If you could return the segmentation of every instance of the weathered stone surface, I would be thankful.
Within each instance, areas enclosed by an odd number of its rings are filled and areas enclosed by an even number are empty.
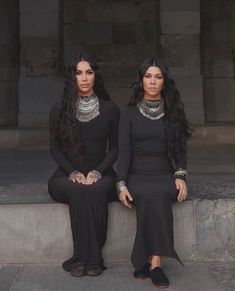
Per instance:
[[[112,8],[113,22],[117,23],[118,22],[125,23],[125,25],[129,26],[129,23],[137,21],[137,14],[136,7],[134,1],[125,1],[123,2],[113,2],[112,4]]]
[[[137,72],[137,66],[147,57],[145,56],[154,55],[156,49],[151,45],[147,45],[141,44],[143,45],[127,44],[115,44],[111,46],[107,45],[90,45],[87,49],[89,53],[96,56],[98,62],[102,64],[107,64],[111,63],[111,65],[116,66],[123,66],[125,70],[126,66],[136,67],[136,74]],[[133,75],[132,78],[135,79],[135,75]]]
[[[199,200],[195,202],[196,230],[196,258],[199,260],[214,260],[231,261],[233,258],[233,245],[234,241],[233,230],[233,215],[234,205],[232,200],[223,200],[220,199],[216,200]]]
[[[9,44],[5,44],[1,46],[0,47],[0,66],[4,68],[14,67],[17,68],[18,66],[18,60],[19,62],[18,56],[15,51],[16,48],[18,48],[18,44],[17,46],[16,43],[11,43]]]
[[[63,12],[64,24],[68,24],[75,23],[79,21],[81,22],[87,20],[87,16],[86,12],[87,8],[87,1],[63,1]]]
[[[112,44],[112,23],[106,22],[100,22],[94,23],[96,22],[90,22],[92,23],[87,23],[87,35],[85,43],[88,44]]]
[[[21,38],[21,66],[24,66],[24,70],[25,76],[33,77],[38,76],[53,75],[59,72],[60,64],[60,50],[59,46],[58,39],[50,38]],[[20,75],[23,77],[23,74]]]
[[[203,96],[202,78],[200,75],[196,76],[181,76],[175,75],[174,78],[176,82],[176,85],[180,92],[183,101],[185,106],[186,115],[190,121],[196,124],[203,124],[205,119],[204,113]]]
[[[22,112],[18,113],[18,126],[24,128],[35,128],[36,131],[37,129],[38,128],[48,128],[49,124],[49,116],[48,112]],[[26,141],[25,139],[25,144],[32,144],[33,141]]]
[[[206,119],[208,122],[221,121],[229,121],[234,120],[234,108],[233,106],[234,92],[233,88],[234,84],[234,80],[231,78],[206,78],[204,85],[205,102],[206,114]],[[223,102],[220,101],[223,100]]]
[[[78,279],[63,271],[60,260],[57,264],[44,265],[36,264],[31,265],[17,266],[20,270],[15,276],[15,278],[10,281],[10,275],[16,267],[10,266],[7,267],[3,266],[3,276],[6,275],[5,283],[7,278],[9,281],[10,291],[33,291],[31,290],[40,291],[42,290],[47,291],[51,290],[64,291],[72,291],[76,290],[87,291],[121,291],[119,290],[153,291],[157,288],[152,284],[151,280],[145,280],[142,282],[133,279],[133,267],[129,262],[126,264],[108,264],[108,268],[102,275],[95,278],[94,279],[87,276]],[[206,264],[194,263],[190,262],[185,264],[185,268],[182,272],[182,267],[177,262],[167,260],[164,264],[164,270],[169,277],[171,284],[169,290],[180,291],[188,291],[188,285],[191,291],[216,291],[229,291],[234,289],[217,289],[218,283]],[[200,289],[202,285],[204,289]],[[4,289],[5,291],[9,289]]]
[[[18,86],[17,82],[6,80],[8,81],[1,81],[0,84],[0,124],[3,125],[15,125],[16,119],[17,106]]]
[[[211,124],[206,126],[203,125],[197,127],[194,132],[193,137],[190,142],[194,144],[208,145],[210,146],[215,145],[213,146],[222,145],[230,145],[234,144],[235,140],[234,128],[233,125],[215,125]],[[229,158],[231,161],[231,156],[232,154],[231,153]],[[217,157],[215,156],[214,160],[217,160]]]
[[[22,266],[18,266],[20,265],[16,266],[2,266],[0,269],[0,274],[1,290],[10,290],[10,288],[16,277],[22,269]]]
[[[71,23],[65,23],[64,28],[64,43],[65,45],[69,45],[80,44],[81,45],[85,43],[87,35],[87,25],[85,22],[79,21],[81,22]]]
[[[94,1],[89,7],[86,11],[86,18],[88,22],[102,22],[111,23],[112,21],[112,5],[111,1],[107,2],[98,1]]]
[[[51,106],[62,96],[63,90],[63,78],[59,77],[55,78],[51,77],[37,77],[33,78],[21,78],[19,82],[19,105],[20,113],[29,112],[27,113],[34,112],[41,112],[45,113],[50,111]]]
[[[136,27],[135,23],[125,23],[121,22],[123,23],[112,23],[113,39],[113,43],[116,44],[135,44],[137,43],[136,32]]]
[[[204,77],[212,78],[213,77],[222,78],[226,77],[233,78],[234,74],[233,62],[232,58],[233,48],[233,42],[231,41],[227,43],[218,43],[214,44],[208,43],[203,45],[202,57],[203,67],[203,73]]]
[[[18,81],[18,79],[19,71],[17,67],[11,66],[5,66],[7,67],[1,66],[0,69],[0,81]]]
[[[76,60],[77,57],[81,54],[85,53],[85,45],[79,45],[73,44],[75,45],[65,45],[64,48],[64,62],[65,66],[67,66],[73,64]]]
[[[191,1],[185,0],[176,0],[178,1],[172,0],[161,0],[160,2],[161,6],[161,10],[166,11],[181,11],[186,10],[184,11],[196,10],[200,10],[200,0],[189,0]]]
[[[169,67],[171,68],[174,75],[199,75],[201,71],[200,58],[200,46],[199,35],[196,34],[192,35],[185,35],[178,34],[174,35],[161,35],[160,40],[162,56],[166,61]]]
[[[21,13],[34,13],[32,12],[42,13],[55,12],[59,10],[59,0],[49,0],[51,1],[43,0],[39,1],[35,0],[20,0],[19,3],[19,9]]]
[[[14,149],[18,147],[19,145],[19,132],[17,131],[5,130],[1,130],[1,139],[0,148],[1,150],[8,149],[6,150],[13,149]]]
[[[72,255],[72,242],[68,206],[55,203],[53,204],[41,204],[1,205],[0,220],[0,237],[1,263],[8,262],[8,263],[53,262],[64,260]],[[104,250],[104,258],[110,262],[125,262],[129,261],[135,235],[136,220],[134,210],[131,211],[126,209],[119,203],[111,203],[109,209],[109,224],[107,240]],[[181,218],[177,220],[177,224],[180,224],[175,235],[177,237],[176,242],[180,242],[180,245],[175,244],[179,254],[183,259],[191,259],[191,253],[192,237],[189,233],[185,235],[189,230],[188,228],[192,226],[188,215],[193,210],[186,210],[190,206],[186,201],[181,207],[174,211],[180,212],[177,216],[178,218],[181,212]],[[190,258],[186,256],[190,254]]]
[[[155,22],[138,22],[134,23],[114,23],[112,24],[113,28],[113,43],[116,44],[143,44],[152,45],[156,43],[157,35],[157,31]]]
[[[214,20],[218,20],[222,19],[223,20],[232,18],[233,8],[233,1],[231,0],[225,0],[227,1],[221,0],[207,0],[205,1],[201,1],[200,5],[202,18],[209,21]]]
[[[59,18],[58,13],[24,13],[20,15],[20,36],[23,37],[51,37],[53,38],[58,37],[59,33]]]
[[[198,11],[163,11],[161,14],[161,33],[164,34],[200,34],[200,12]]]
[[[225,43],[230,42],[233,40],[233,33],[232,18],[227,18],[229,19],[224,19],[212,21],[208,21],[204,20],[202,23],[202,31],[203,31],[201,40],[203,44],[213,44],[213,45],[218,43],[221,44]]]

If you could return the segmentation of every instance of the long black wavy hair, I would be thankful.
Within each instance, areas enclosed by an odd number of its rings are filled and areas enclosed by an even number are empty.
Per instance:
[[[184,105],[181,100],[180,94],[178,89],[176,88],[175,83],[170,74],[169,70],[167,66],[163,60],[159,58],[152,57],[147,59],[139,66],[138,71],[138,80],[132,84],[133,94],[128,104],[130,106],[135,106],[144,98],[143,79],[144,75],[150,66],[155,66],[159,67],[163,75],[164,80],[163,89],[161,95],[164,101],[164,108],[165,116],[164,114],[165,127],[167,135],[168,141],[168,153],[169,157],[175,165],[180,158],[182,154],[186,148],[187,140],[191,137],[193,129],[192,124],[188,122],[185,113],[184,109]]]
[[[54,134],[62,149],[68,156],[72,160],[82,162],[82,143],[79,134],[76,117],[76,103],[78,96],[76,80],[76,68],[78,63],[82,61],[87,61],[94,72],[95,78],[93,90],[97,97],[106,100],[110,100],[109,94],[107,92],[104,86],[104,83],[98,66],[96,62],[94,57],[87,55],[81,55],[76,58],[72,65],[68,66],[66,73],[65,80],[64,89],[62,97],[60,102],[56,125],[54,129]]]

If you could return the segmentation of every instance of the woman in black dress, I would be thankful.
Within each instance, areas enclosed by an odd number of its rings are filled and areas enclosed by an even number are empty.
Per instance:
[[[118,126],[120,114],[118,107],[111,101],[106,91],[97,65],[92,57],[82,55],[75,63],[68,68],[63,96],[60,102],[53,107],[50,114],[50,132],[51,140],[50,147],[51,155],[58,165],[58,168],[49,181],[48,188],[49,193],[53,199],[59,202],[68,204],[69,208],[74,249],[72,258],[66,261],[62,265],[65,271],[70,271],[71,275],[79,277],[84,275],[93,276],[100,275],[105,268],[103,263],[102,248],[106,239],[108,211],[108,202],[116,192],[115,187],[115,173],[112,167],[117,157],[118,133]],[[108,152],[105,151],[108,143]]]
[[[172,203],[177,200],[181,202],[186,199],[187,194],[186,175],[186,143],[191,134],[191,130],[185,116],[183,103],[180,99],[180,95],[170,75],[167,67],[161,59],[149,58],[139,67],[139,79],[134,85],[134,93],[126,109],[121,116],[119,131],[119,143],[117,185],[120,201],[130,209],[133,203],[136,207],[137,223],[137,231],[132,254],[132,262],[135,268],[134,277],[139,278],[151,277],[153,283],[157,286],[168,287],[169,282],[161,267],[161,256],[172,257],[180,261],[174,247],[173,234],[173,224]]]

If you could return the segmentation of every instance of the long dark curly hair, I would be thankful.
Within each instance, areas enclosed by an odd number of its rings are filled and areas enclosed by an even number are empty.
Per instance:
[[[79,134],[78,128],[78,124],[76,118],[76,103],[78,96],[76,80],[76,73],[75,75],[77,64],[81,61],[87,61],[94,72],[95,78],[93,90],[97,97],[106,100],[110,100],[109,95],[105,89],[103,80],[101,76],[99,68],[96,62],[94,57],[87,55],[81,55],[76,58],[72,65],[68,66],[66,73],[65,80],[64,91],[60,102],[56,125],[54,129],[54,133],[55,137],[60,145],[62,150],[66,153],[71,160],[82,162],[82,143]]]
[[[163,75],[164,80],[163,89],[160,96],[164,99],[164,108],[165,116],[164,114],[165,127],[167,135],[168,141],[168,154],[174,165],[180,159],[182,154],[186,148],[187,140],[191,137],[193,129],[192,124],[188,122],[185,113],[184,109],[184,105],[181,100],[180,94],[178,89],[176,88],[175,83],[170,74],[169,70],[167,66],[163,60],[159,58],[152,57],[147,59],[139,66],[138,73],[138,80],[132,84],[133,94],[128,104],[130,106],[134,106],[140,102],[144,98],[143,79],[144,75],[150,66],[155,66],[159,67]]]

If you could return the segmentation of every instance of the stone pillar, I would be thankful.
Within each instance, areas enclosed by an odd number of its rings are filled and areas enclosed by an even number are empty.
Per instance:
[[[105,80],[105,85],[109,92],[112,99],[122,108],[127,103],[132,93],[128,86],[136,79],[137,71],[137,66],[148,56],[155,55],[158,48],[159,40],[159,12],[158,5],[159,1],[154,0],[142,1],[138,1],[128,0],[124,1],[116,0],[111,1],[103,0],[98,1],[90,0],[85,1],[73,0],[64,0],[64,37],[65,59],[66,64],[71,63],[75,55],[85,52],[94,55],[95,55],[100,66]]]
[[[35,0],[19,0],[20,6],[20,33],[21,55],[19,90],[19,109],[18,122],[20,127],[41,127],[47,125],[48,121],[48,113],[53,103],[61,96],[63,85],[60,69],[61,60],[60,45],[61,38],[60,31],[60,0],[43,0],[39,1]]]
[[[161,0],[161,35],[160,39],[162,56],[165,58],[170,68],[172,74],[181,93],[182,99],[184,103],[187,116],[189,120],[198,124],[203,124],[205,119],[204,117],[203,94],[203,82],[201,72],[200,34],[200,0]]]
[[[2,0],[0,3],[0,126],[17,126],[18,96],[18,82],[19,60],[18,27],[18,6],[14,0]]]
[[[205,100],[206,120],[209,122],[228,122],[235,121],[233,99],[234,101],[234,91],[233,84],[234,86],[233,57],[232,53],[233,49],[233,35],[235,32],[233,29],[232,15],[233,11],[233,0],[202,0],[201,4],[202,41],[202,65],[204,81],[204,92]]]

